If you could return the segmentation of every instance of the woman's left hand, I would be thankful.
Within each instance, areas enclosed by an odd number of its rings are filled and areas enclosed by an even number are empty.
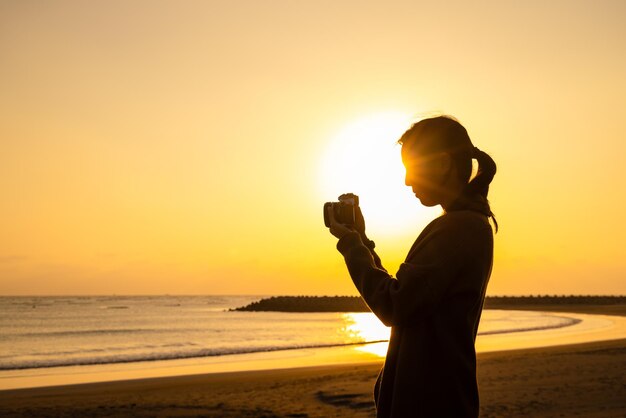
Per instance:
[[[346,225],[337,222],[334,217],[332,208],[328,206],[327,210],[330,221],[330,225],[329,229],[331,234],[340,239],[345,235],[352,232],[356,232],[354,230]]]

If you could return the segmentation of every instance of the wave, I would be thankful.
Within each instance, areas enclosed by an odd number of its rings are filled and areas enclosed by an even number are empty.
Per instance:
[[[388,342],[388,338],[380,340],[338,343],[298,344],[279,346],[261,346],[231,347],[215,349],[209,348],[195,348],[182,351],[127,353],[111,354],[112,349],[97,349],[60,353],[46,353],[47,355],[54,354],[65,354],[75,355],[91,353],[97,355],[89,357],[85,356],[77,358],[33,359],[22,361],[17,364],[5,363],[0,362],[0,371],[33,369],[58,367],[96,365],[185,359],[268,352],[316,348],[355,346]],[[561,328],[581,323],[580,319],[559,316],[560,323],[550,325],[479,332],[478,335],[487,335],[513,333]],[[192,343],[179,343],[159,346],[149,345],[132,348],[136,349],[153,349],[189,347],[196,345]],[[107,350],[109,354],[99,355]],[[96,332],[107,332],[104,330]]]
[[[284,351],[289,350],[363,345],[377,343],[388,342],[388,340],[374,340],[376,341],[341,343],[317,344],[282,346],[266,346],[220,349],[212,349],[206,348],[183,352],[151,353],[144,353],[111,355],[87,358],[69,359],[65,358],[55,359],[25,361],[20,364],[0,364],[0,371],[32,369],[72,366],[78,366],[112,364],[168,360],[175,360],[195,358],[211,357],[236,354],[247,354],[261,352]]]
[[[0,336],[0,340],[9,340],[15,336],[52,337],[83,337],[93,335],[120,334],[130,334],[131,341],[141,343],[116,347],[87,347],[74,346],[67,351],[60,347],[57,352],[37,352],[19,355],[0,356],[0,371],[76,366],[109,364],[212,357],[231,355],[314,348],[353,346],[387,342],[387,339],[378,339],[370,341],[344,342],[335,343],[319,342],[308,344],[299,344],[286,341],[277,345],[238,345],[232,343],[229,347],[210,348],[207,344],[183,343],[147,345],[140,337],[141,334],[150,334],[164,331],[159,328],[118,328],[110,327],[109,329],[89,330],[58,330],[44,332],[11,334]],[[504,334],[562,328],[581,323],[580,319],[562,316],[548,315],[559,320],[557,323],[528,326],[522,322],[519,327],[509,323],[505,328],[479,332],[478,335]],[[218,329],[212,330],[203,328],[186,328],[177,332],[203,331],[205,333],[223,332]],[[243,344],[248,344],[248,340]]]
[[[549,315],[552,317],[561,319],[563,321],[561,323],[548,325],[538,326],[519,328],[507,329],[488,331],[478,332],[477,335],[489,335],[524,332],[544,330],[561,328],[578,324],[583,321],[581,319],[559,316],[553,315]]]
[[[88,337],[114,335],[125,335],[130,334],[134,335],[157,334],[165,333],[171,330],[161,328],[111,328],[107,329],[87,330],[71,330],[49,331],[20,332],[14,333],[7,333],[0,336],[0,341],[9,341],[13,338],[18,337],[36,337],[40,338],[57,337]],[[179,334],[188,333],[201,332],[205,335],[212,334],[220,334],[225,331],[222,329],[209,329],[197,327],[195,328],[179,328],[176,330]]]
[[[74,330],[52,331],[32,332],[18,333],[10,335],[6,337],[53,337],[76,336],[91,336],[117,334],[129,334],[150,333],[163,332],[163,329],[148,329],[142,328],[140,329],[110,329],[88,330]]]

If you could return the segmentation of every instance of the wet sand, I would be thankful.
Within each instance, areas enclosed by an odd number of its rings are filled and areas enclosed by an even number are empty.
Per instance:
[[[369,363],[183,376],[4,391],[0,391],[0,417],[77,416],[124,416],[291,417],[374,417],[374,407],[372,391],[376,376],[383,361]],[[480,388],[482,417],[626,417],[626,339],[520,350],[480,353],[478,357],[478,379]],[[624,314],[624,308],[613,308],[605,312]],[[600,308],[594,307],[592,313],[604,313]],[[577,312],[588,312],[582,307]]]

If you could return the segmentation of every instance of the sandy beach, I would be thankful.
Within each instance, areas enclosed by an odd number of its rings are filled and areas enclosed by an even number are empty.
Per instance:
[[[194,375],[2,391],[0,395],[0,417],[77,416],[177,416],[240,417],[373,417],[374,413],[372,389],[378,372],[383,360],[368,363]],[[560,346],[480,353],[478,357],[478,378],[481,396],[481,417],[622,417],[626,416],[626,339]],[[584,307],[576,307],[577,312],[624,314],[624,309],[612,307],[603,310],[596,306],[589,310]]]

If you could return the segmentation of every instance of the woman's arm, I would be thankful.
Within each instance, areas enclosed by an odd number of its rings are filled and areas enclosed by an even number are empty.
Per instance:
[[[359,233],[363,245],[367,247],[374,261],[375,266],[380,269],[386,272],[388,271],[382,266],[381,258],[378,255],[374,250],[375,245],[374,241],[370,240],[363,234]]]
[[[381,258],[380,260],[380,258],[376,252],[375,253],[374,249],[369,249],[370,253],[371,254],[374,261],[375,265],[377,268],[386,272],[388,271],[382,266]]]
[[[392,326],[401,324],[433,311],[440,303],[443,297],[458,275],[459,269],[463,267],[471,256],[472,238],[466,224],[451,219],[447,222],[440,222],[438,228],[433,228],[427,236],[423,237],[423,244],[411,260],[401,265],[395,279],[378,266],[371,252],[363,243],[358,233],[354,232],[343,235],[337,244],[337,248],[343,255],[350,274],[355,285],[369,307],[385,325]]]

